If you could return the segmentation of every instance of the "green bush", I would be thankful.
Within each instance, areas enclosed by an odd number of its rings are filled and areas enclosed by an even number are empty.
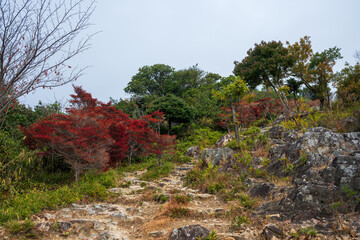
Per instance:
[[[0,129],[0,201],[2,196],[10,194],[14,194],[19,189],[18,185],[24,183],[27,178],[31,178],[38,172],[36,168],[38,159],[35,155],[33,151],[30,151],[23,147],[21,141],[13,138],[6,132]]]
[[[141,180],[149,181],[160,178],[161,177],[167,176],[172,170],[174,168],[174,164],[171,162],[160,162],[156,159],[151,159],[151,163],[148,168],[148,170],[145,174],[141,176]]]
[[[261,132],[260,128],[252,126],[243,132],[242,135],[244,136],[241,141],[237,142],[236,140],[233,140],[227,144],[227,147],[234,149],[232,150],[247,151],[251,150],[254,148],[268,144],[269,140],[268,136],[259,133]]]
[[[110,170],[110,171],[99,174],[90,173],[83,176],[79,181],[72,184],[59,187],[55,189],[50,188],[48,189],[29,189],[20,194],[16,194],[7,198],[0,202],[0,225],[15,220],[20,220],[28,218],[33,214],[35,214],[45,209],[51,210],[66,206],[72,203],[77,202],[80,200],[101,201],[106,200],[110,195],[106,188],[115,186],[118,176],[115,170]]]
[[[241,229],[241,227],[243,224],[250,223],[250,220],[245,216],[240,215],[235,217],[234,217],[231,224],[233,230],[237,230]]]
[[[164,195],[165,194],[156,194],[155,196],[154,194],[153,200],[161,204],[162,204],[168,201],[169,197]]]
[[[206,148],[211,146],[215,144],[218,139],[223,135],[223,133],[218,131],[215,131],[207,127],[201,127],[197,125],[193,124],[192,127],[193,128],[188,131],[188,136],[179,141],[178,145],[178,149],[182,152],[184,152],[190,147],[194,146],[198,146],[202,148]]]
[[[232,148],[230,149],[242,151],[247,150],[249,149],[249,145],[244,141],[237,142],[236,140],[233,140],[229,142],[226,146],[227,147]]]

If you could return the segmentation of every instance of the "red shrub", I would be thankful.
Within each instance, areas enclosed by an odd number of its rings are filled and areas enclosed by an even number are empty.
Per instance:
[[[36,123],[27,128],[22,130],[26,136],[25,143],[32,148],[45,149],[47,154],[53,154],[62,156],[67,163],[71,166],[75,173],[76,179],[85,169],[96,169],[103,170],[108,166],[116,166],[120,164],[124,158],[128,157],[130,164],[132,158],[146,156],[150,154],[160,155],[164,151],[166,147],[174,144],[174,140],[175,136],[161,135],[152,129],[165,118],[161,112],[155,112],[140,119],[132,119],[120,110],[116,110],[110,103],[106,104],[100,102],[93,98],[90,93],[85,92],[81,87],[74,87],[76,95],[72,95],[71,107],[67,109],[67,115],[54,114],[42,121]]]

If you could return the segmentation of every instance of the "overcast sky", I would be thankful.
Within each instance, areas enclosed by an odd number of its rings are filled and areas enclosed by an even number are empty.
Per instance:
[[[360,50],[360,0],[355,0],[98,0],[96,9],[90,21],[94,24],[89,30],[93,32],[102,31],[91,39],[92,48],[75,59],[72,65],[91,66],[81,78],[73,84],[81,86],[99,100],[107,102],[110,97],[116,99],[129,97],[123,90],[140,67],[160,63],[169,65],[178,70],[190,67],[198,63],[200,69],[226,76],[232,74],[234,60],[241,61],[246,55],[247,50],[263,40],[268,41],[274,40],[293,43],[306,35],[311,36],[313,51],[321,51],[335,46],[339,47],[344,58],[336,66],[337,71],[343,68],[345,62],[355,64],[354,54],[356,50]],[[32,106],[41,101],[45,103],[51,103],[57,100],[65,103],[73,91],[71,84],[49,90],[39,90],[22,98],[22,103]]]

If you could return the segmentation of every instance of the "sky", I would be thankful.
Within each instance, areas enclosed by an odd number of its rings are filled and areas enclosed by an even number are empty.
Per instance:
[[[207,72],[217,73],[225,77],[232,74],[235,60],[240,61],[246,56],[246,52],[256,43],[273,40],[294,43],[307,34],[311,39],[313,49],[316,53],[335,46],[341,48],[343,59],[336,64],[335,70],[339,71],[344,67],[345,61],[355,65],[354,52],[360,49],[360,0],[354,0],[97,0],[96,8],[90,20],[93,25],[87,30],[93,33],[98,32],[91,40],[91,48],[72,60],[69,64],[81,66],[89,66],[84,75],[73,84],[81,86],[96,98],[104,102],[108,102],[110,97],[117,100],[131,97],[123,90],[140,67],[161,63],[172,66],[177,70],[184,69],[197,64],[199,68]],[[64,107],[73,89],[71,83],[67,85],[49,90],[40,89],[21,98],[21,102],[32,107],[40,102],[45,103],[52,103],[58,100]]]

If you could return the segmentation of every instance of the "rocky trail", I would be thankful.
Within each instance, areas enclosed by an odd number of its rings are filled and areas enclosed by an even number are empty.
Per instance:
[[[194,189],[183,187],[183,180],[187,172],[194,167],[195,161],[175,167],[169,176],[150,182],[139,180],[144,171],[139,171],[132,173],[127,173],[123,180],[125,182],[130,182],[131,184],[123,188],[115,188],[108,190],[114,193],[118,193],[119,196],[115,203],[99,203],[83,205],[73,204],[69,207],[55,211],[51,211],[36,215],[36,224],[35,229],[42,234],[41,239],[116,239],[122,240],[131,239],[168,239],[172,231],[177,228],[187,225],[201,225],[206,234],[209,231],[216,230],[218,236],[223,237],[232,236],[236,238],[239,233],[229,233],[231,221],[225,217],[225,212],[231,210],[231,203],[225,204],[214,195],[201,193]],[[174,197],[174,193],[185,195],[192,199],[183,207],[187,209],[188,213],[180,217],[172,217],[165,213],[166,203],[162,204],[147,198],[146,192],[154,191],[155,188],[158,194],[169,198]],[[254,237],[258,234],[249,228],[248,232],[252,231]],[[197,228],[197,232],[202,231]]]
[[[244,183],[246,194],[257,201],[253,209],[239,208],[236,200],[226,202],[216,195],[205,193],[184,186],[185,175],[190,171],[202,160],[202,164],[220,165],[219,171],[224,171],[235,175],[241,172],[239,163],[234,161],[232,149],[221,146],[202,151],[201,157],[194,157],[192,162],[177,165],[168,176],[152,181],[144,181],[140,178],[146,171],[127,172],[123,178],[121,187],[109,189],[114,195],[110,201],[90,204],[73,204],[69,207],[53,211],[46,211],[32,217],[35,224],[34,230],[38,239],[121,240],[146,239],[195,240],[209,235],[208,240],[214,239],[235,240],[258,239],[274,240],[279,239],[360,239],[360,200],[357,196],[358,192],[343,193],[344,186],[349,186],[358,191],[360,187],[360,133],[338,134],[321,128],[317,128],[304,133],[287,133],[282,129],[272,129],[269,134],[272,144],[270,151],[270,163],[266,168],[277,176],[290,176],[287,168],[291,167],[292,181],[271,181],[249,176]],[[251,167],[262,169],[261,159],[254,158]],[[212,230],[216,232],[217,238],[210,238]],[[4,239],[20,239],[12,236],[5,235]],[[286,165],[278,159],[286,159]]]

